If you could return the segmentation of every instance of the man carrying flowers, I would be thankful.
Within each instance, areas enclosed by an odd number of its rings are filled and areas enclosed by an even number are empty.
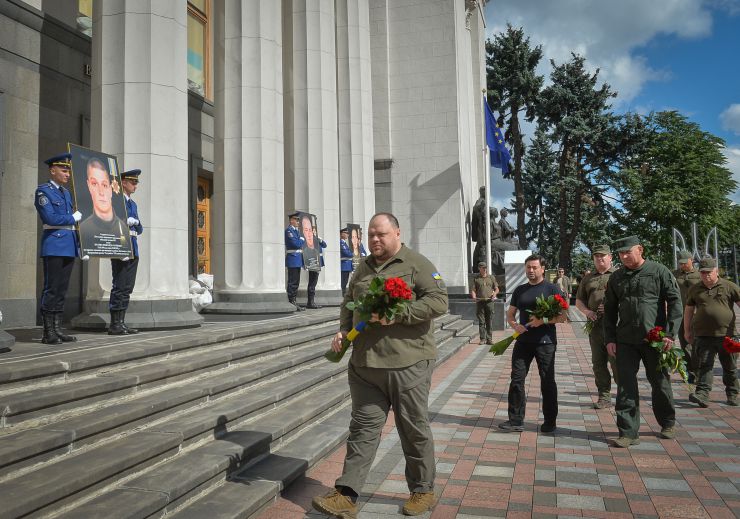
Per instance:
[[[525,261],[525,273],[529,282],[519,286],[514,290],[507,313],[507,321],[517,334],[512,357],[511,380],[508,395],[508,420],[500,424],[498,428],[508,431],[523,431],[523,422],[526,404],[525,382],[532,360],[536,360],[541,382],[541,393],[544,421],[540,429],[543,432],[551,432],[555,429],[558,410],[554,360],[557,343],[555,323],[567,321],[566,312],[561,310],[553,319],[535,317],[534,313],[540,314],[537,307],[546,303],[550,296],[564,310],[568,308],[564,295],[557,286],[544,280],[545,260],[541,256],[531,255]],[[515,316],[519,312],[518,322]]]
[[[712,387],[714,360],[717,355],[723,370],[723,378],[727,399],[727,405],[738,406],[738,383],[736,365],[736,355],[726,351],[723,345],[725,338],[734,336],[735,320],[734,304],[740,306],[740,287],[734,283],[719,277],[715,260],[711,258],[703,258],[699,263],[701,282],[691,287],[688,292],[684,314],[684,334],[688,343],[694,344],[698,369],[695,393],[689,394],[689,400],[704,408],[708,406],[710,392]]]
[[[434,445],[428,417],[428,397],[436,355],[433,319],[444,314],[448,307],[447,290],[440,274],[428,259],[402,244],[398,220],[391,213],[377,213],[368,225],[368,239],[371,255],[361,261],[351,279],[340,312],[340,330],[332,340],[332,351],[341,352],[346,335],[356,328],[363,318],[354,302],[366,300],[365,295],[378,278],[400,278],[405,283],[396,282],[382,289],[391,296],[404,300],[406,287],[411,289],[410,299],[402,310],[389,320],[385,315],[374,314],[359,333],[353,334],[348,376],[352,403],[352,415],[343,472],[331,493],[313,498],[313,508],[336,517],[351,518],[357,515],[357,499],[372,465],[389,411],[393,409],[396,424],[406,462],[406,480],[411,495],[402,508],[405,515],[419,515],[431,509],[435,503],[434,485],[435,473]]]
[[[644,364],[647,378],[652,388],[652,402],[654,415],[661,428],[660,436],[669,440],[675,437],[675,411],[669,373],[659,369],[660,353],[650,345],[646,337],[655,326],[661,326],[664,331],[662,339],[665,351],[671,349],[680,326],[682,315],[681,297],[675,278],[666,267],[643,257],[643,248],[637,236],[627,236],[616,241],[614,246],[624,267],[613,273],[608,281],[604,303],[604,335],[609,355],[616,357],[617,372],[619,380],[615,408],[620,437],[615,441],[615,446],[624,448],[638,444],[640,420],[637,374],[640,362]]]

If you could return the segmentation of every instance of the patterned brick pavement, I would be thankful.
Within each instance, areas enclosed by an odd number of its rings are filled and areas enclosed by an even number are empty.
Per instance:
[[[430,411],[438,461],[436,487],[440,499],[433,512],[421,517],[469,519],[495,517],[518,518],[557,518],[580,517],[609,518],[647,517],[674,518],[740,518],[740,408],[726,407],[721,378],[716,376],[711,406],[703,410],[687,401],[687,388],[676,378],[673,387],[677,410],[677,440],[662,440],[655,435],[660,429],[651,412],[649,386],[641,369],[642,419],[641,444],[624,450],[609,446],[617,434],[613,409],[593,410],[595,392],[588,342],[577,323],[558,325],[559,348],[555,359],[559,398],[558,428],[554,434],[539,434],[540,414],[539,379],[536,368],[530,370],[524,433],[502,433],[495,425],[507,418],[507,394],[510,371],[510,352],[495,359],[479,344],[468,345],[435,372],[430,400]],[[401,507],[407,496],[403,456],[391,416],[360,502],[360,519],[387,519],[401,516]],[[311,509],[311,497],[327,492],[341,472],[345,449],[340,448],[297,481],[259,519],[322,517]],[[721,373],[717,362],[715,374]]]

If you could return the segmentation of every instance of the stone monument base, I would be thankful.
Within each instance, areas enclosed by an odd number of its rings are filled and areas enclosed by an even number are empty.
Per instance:
[[[130,327],[143,330],[164,329],[173,329],[199,327],[205,319],[193,310],[191,298],[185,299],[153,300],[132,300],[126,313],[125,322]],[[71,327],[75,329],[92,330],[103,330],[108,328],[110,324],[110,313],[107,299],[105,300],[85,300],[82,313],[71,320]]]

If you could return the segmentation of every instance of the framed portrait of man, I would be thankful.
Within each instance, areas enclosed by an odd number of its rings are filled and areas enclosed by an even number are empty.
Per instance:
[[[362,244],[363,236],[363,232],[362,227],[358,224],[348,223],[347,228],[349,232],[349,245],[352,252],[352,259],[353,271],[355,270],[363,257],[366,256],[366,252]]]
[[[72,186],[75,197],[76,209],[84,215],[78,225],[79,236],[82,256],[120,258],[132,256],[129,226],[126,223],[127,217],[126,206],[116,157],[69,143],[72,166]]]
[[[299,212],[299,230],[300,234],[304,239],[302,251],[304,266],[307,270],[320,271],[321,267],[320,259],[321,251],[317,229],[317,219],[315,215],[310,213]]]

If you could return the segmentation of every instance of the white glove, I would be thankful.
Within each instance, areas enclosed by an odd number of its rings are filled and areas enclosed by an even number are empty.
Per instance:
[[[85,255],[81,257],[81,260],[84,261],[88,261],[90,260],[90,256],[89,255]]]
[[[121,261],[126,262],[130,260],[131,259],[127,256],[122,258],[121,257]]]
[[[305,241],[305,238],[301,236],[301,237],[298,238],[302,241]]]
[[[132,226],[139,225],[139,223],[140,223],[138,219],[132,217],[128,217],[127,220],[127,224],[128,226]]]
[[[72,215],[75,221],[75,222],[79,222],[81,220],[82,216],[82,215],[79,211],[75,211]]]

